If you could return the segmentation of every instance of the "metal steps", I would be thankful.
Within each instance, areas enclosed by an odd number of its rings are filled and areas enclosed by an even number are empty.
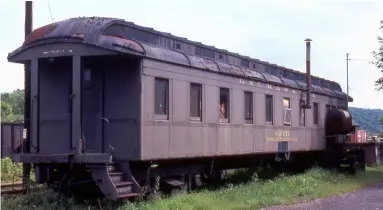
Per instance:
[[[99,164],[91,166],[88,166],[92,172],[93,179],[95,180],[100,189],[107,198],[115,201],[121,199],[125,200],[126,199],[130,199],[139,196],[139,193],[135,192],[134,189],[133,177],[129,178],[129,174],[124,174],[120,168],[118,163],[112,163],[108,164]]]

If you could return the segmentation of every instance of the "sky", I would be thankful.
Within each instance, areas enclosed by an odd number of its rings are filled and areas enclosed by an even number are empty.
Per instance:
[[[74,17],[91,16],[117,17],[142,25],[217,47],[303,72],[305,71],[305,44],[304,39],[309,38],[313,40],[311,46],[311,70],[313,75],[338,82],[346,93],[346,53],[350,53],[349,70],[349,93],[355,100],[350,106],[365,108],[383,108],[383,93],[375,90],[374,81],[383,75],[378,69],[368,62],[373,60],[371,52],[380,48],[376,39],[379,34],[379,23],[383,18],[383,1],[379,0],[364,1],[346,0],[325,1],[321,0],[184,0],[165,0],[85,1],[66,1],[34,1],[33,26],[37,28],[52,22]],[[15,64],[7,62],[7,55],[22,44],[24,33],[24,1],[14,0],[2,0],[0,4],[1,23],[0,46],[0,92],[11,91],[18,88],[24,88],[23,65]]]

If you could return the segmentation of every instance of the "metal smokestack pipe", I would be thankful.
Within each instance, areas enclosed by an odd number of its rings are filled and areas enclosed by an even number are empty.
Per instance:
[[[310,61],[310,43],[312,40],[308,38],[305,40],[306,44],[306,76],[307,82],[306,80],[307,85],[306,106],[306,108],[310,109],[311,107],[311,78]]]
[[[24,129],[26,129],[26,139],[23,139],[23,153],[30,153],[30,93],[30,63],[26,62],[24,66],[24,76],[25,80],[24,89]],[[32,31],[33,25],[33,10],[32,6],[33,2],[31,1],[26,1],[25,4],[25,23],[24,27],[25,31],[25,40]],[[31,165],[30,163],[23,163],[23,192],[26,193],[27,183],[28,183],[30,179]]]

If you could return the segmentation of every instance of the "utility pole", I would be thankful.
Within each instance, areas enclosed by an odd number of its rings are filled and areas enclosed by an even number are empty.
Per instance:
[[[346,105],[348,106],[346,106],[348,110],[349,105],[348,107],[349,97],[349,78],[348,67],[349,57],[349,53],[347,53],[346,56],[346,70],[347,84],[347,88],[346,86],[347,90],[346,89],[347,93],[347,101]]]
[[[24,128],[26,132],[26,134],[25,138],[23,142],[23,153],[30,153],[30,98],[31,100],[30,93],[30,62],[26,62],[24,65],[24,78],[25,82],[24,87]],[[26,39],[28,35],[32,32],[33,24],[32,25],[33,19],[33,8],[32,1],[26,1],[25,4],[25,39]],[[27,186],[30,179],[31,164],[29,163],[23,163],[23,190],[25,194],[27,191]]]

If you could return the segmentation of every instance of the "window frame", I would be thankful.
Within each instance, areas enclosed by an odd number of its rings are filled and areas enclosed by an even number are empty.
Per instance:
[[[284,126],[292,126],[292,112],[291,103],[291,99],[289,98],[284,97],[282,100],[283,104],[283,122]],[[286,123],[286,115],[287,113],[285,112],[289,111],[291,112],[290,115],[290,123]],[[287,100],[288,102],[288,106],[286,107],[285,108],[284,101]]]
[[[245,124],[253,124],[254,118],[254,112],[253,108],[254,104],[254,96],[253,92],[249,91],[244,91],[244,118]],[[247,97],[251,98],[250,99],[250,118],[245,117],[247,116],[247,112],[246,107]]]
[[[230,123],[230,97],[230,89],[228,88],[220,87],[219,90],[219,119],[220,123]],[[225,110],[225,118],[221,118],[220,113],[221,97],[222,90],[223,92],[224,90],[227,94],[227,98]]]
[[[273,95],[267,94],[265,96],[265,121],[266,125],[273,125],[274,121],[274,99]],[[271,98],[271,109],[270,107],[271,114],[270,112],[271,117],[271,121],[268,121],[267,117],[268,115],[267,108],[268,110],[267,105],[268,105],[267,101],[268,103],[268,98]]]
[[[315,102],[313,102],[313,125],[318,126],[319,124],[319,103]]]
[[[155,77],[154,80],[154,110],[155,120],[169,120],[170,101],[169,99],[170,85],[169,79],[159,77]],[[158,97],[157,92],[157,82],[165,82],[166,86],[165,84],[165,110],[164,108],[165,113],[159,113],[157,108],[158,106],[159,99],[156,97]]]
[[[304,100],[300,100],[299,107],[299,126],[302,127],[306,127],[306,109],[304,108],[305,102]],[[302,121],[303,119],[303,123]]]
[[[190,92],[189,90],[190,96],[190,120],[193,121],[197,121],[202,122],[202,114],[203,108],[202,103],[203,105],[203,98],[202,96],[203,88],[202,84],[196,83],[190,83]],[[193,116],[192,105],[192,94],[193,88],[197,88],[198,93],[198,97],[197,101],[198,105],[198,115],[200,116]]]

